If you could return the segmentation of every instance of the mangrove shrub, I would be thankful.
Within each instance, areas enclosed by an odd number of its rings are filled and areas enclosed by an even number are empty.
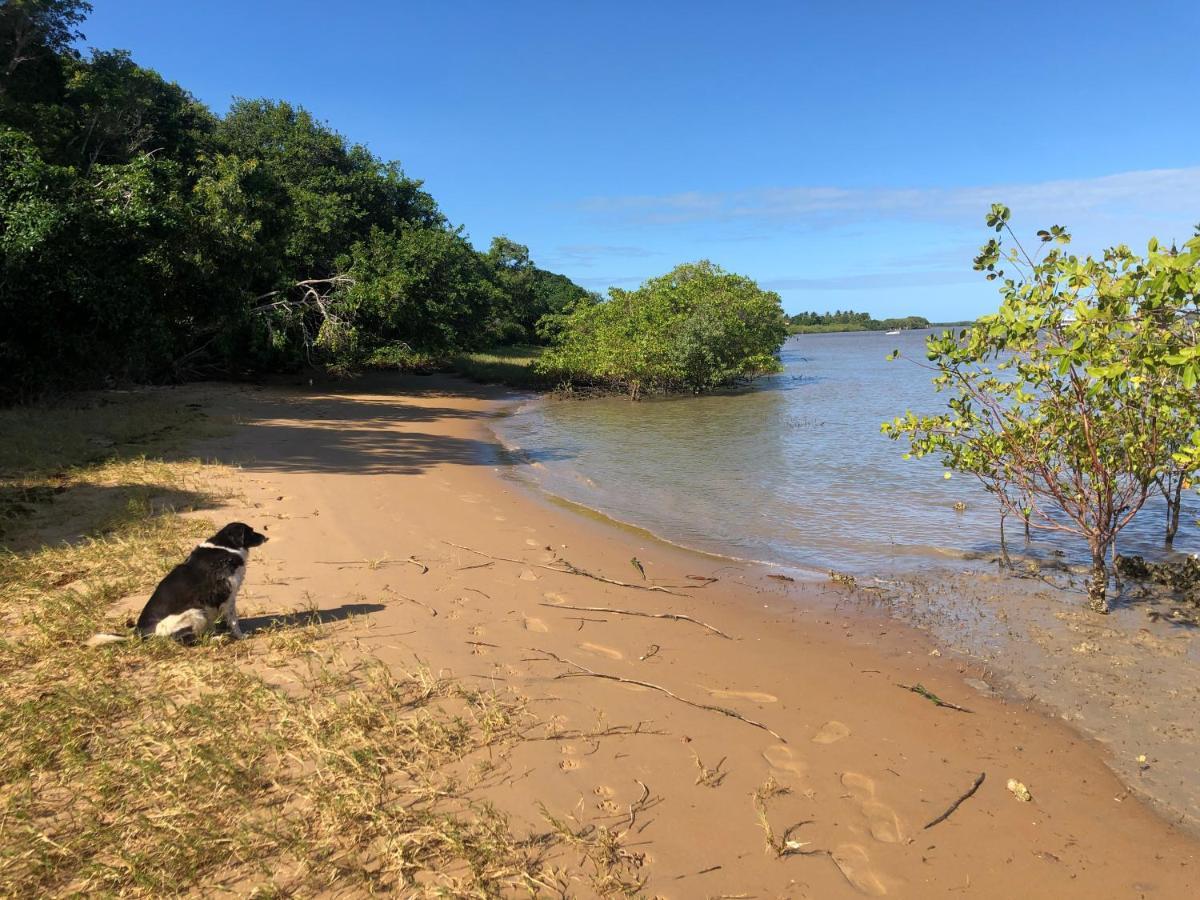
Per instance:
[[[537,364],[540,372],[567,382],[602,386],[627,391],[634,399],[646,392],[702,391],[781,371],[777,353],[787,334],[787,323],[777,294],[760,289],[752,279],[726,272],[709,261],[681,265],[661,277],[650,279],[633,292],[612,288],[608,299],[598,303],[581,302],[554,323],[555,343]]]
[[[1009,226],[1009,209],[996,204],[986,221],[1001,237],[988,240],[974,266],[1002,286],[999,312],[980,318],[971,329],[931,336],[926,345],[936,388],[949,393],[949,411],[933,415],[907,414],[883,425],[885,434],[910,441],[912,455],[939,454],[947,467],[976,476],[999,499],[1003,513],[1020,514],[1033,528],[1075,534],[1087,542],[1093,566],[1087,592],[1092,609],[1107,612],[1107,557],[1119,533],[1141,509],[1152,487],[1163,474],[1195,471],[1200,460],[1200,349],[1197,299],[1200,294],[1200,238],[1193,238],[1180,250],[1150,242],[1144,258],[1123,245],[1108,250],[1098,259],[1066,252],[1071,237],[1059,226],[1039,232],[1040,247],[1027,253]],[[1004,235],[1014,243],[1010,250],[1003,246]]]

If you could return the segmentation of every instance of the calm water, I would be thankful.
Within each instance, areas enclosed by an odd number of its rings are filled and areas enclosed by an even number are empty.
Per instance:
[[[898,336],[869,333],[796,336],[783,349],[784,374],[763,381],[746,393],[632,403],[623,399],[530,402],[496,424],[505,444],[519,449],[536,464],[526,468],[542,489],[689,547],[727,555],[808,568],[872,572],[905,571],[942,562],[960,567],[963,552],[991,552],[998,544],[996,503],[971,479],[956,475],[948,481],[936,459],[902,460],[906,446],[880,434],[880,422],[906,410],[937,411],[943,403],[929,384],[930,373],[910,362],[884,360],[894,347],[911,359],[924,360],[924,332],[906,332]],[[1151,503],[1120,541],[1122,552],[1161,552],[1161,503]],[[1175,548],[1192,552],[1200,550],[1193,521],[1200,512],[1193,494]],[[1058,548],[1081,560],[1081,541],[1036,535],[1032,551],[1041,555]],[[1009,546],[1020,545],[1019,526],[1009,522]],[[958,500],[968,504],[964,512],[953,509]]]

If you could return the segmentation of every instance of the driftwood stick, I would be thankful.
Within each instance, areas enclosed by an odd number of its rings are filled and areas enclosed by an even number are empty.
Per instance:
[[[981,772],[977,777],[971,787],[953,802],[953,803],[947,810],[924,826],[924,829],[929,829],[947,819],[950,815],[954,813],[961,804],[975,794],[984,781],[986,776],[986,772]]]
[[[632,616],[690,622],[724,638],[732,640],[730,636],[715,627],[684,614],[668,613],[654,613],[605,607],[568,605],[567,604],[542,603],[539,605],[550,608],[567,609],[579,611],[602,612]]]
[[[582,569],[563,559],[555,560],[562,565],[550,565],[531,562],[527,560],[489,554],[479,550],[452,542],[443,540],[447,545],[479,555],[489,559],[504,561],[558,573],[574,575],[588,578],[605,583],[633,589],[660,592],[678,596],[685,596],[665,587],[657,585],[641,585],[622,581],[595,574]]]
[[[973,711],[964,707],[949,702],[942,699],[919,683],[912,685],[907,685],[898,683],[897,686],[917,694],[924,697],[937,706],[947,708],[965,713],[972,713]]]
[[[611,674],[598,672],[559,656],[551,651],[539,648],[527,648],[532,652],[537,652],[579,671],[562,673],[555,678],[574,677],[593,677],[642,687],[656,691],[694,708],[711,711],[740,721],[767,732],[783,743],[787,743],[786,739],[763,723],[748,718],[733,710],[723,707],[696,702],[680,696],[666,688],[652,683]]]
[[[437,610],[433,607],[423,602],[399,593],[389,588],[384,587],[386,591],[402,600],[424,608],[435,618],[439,615]]]

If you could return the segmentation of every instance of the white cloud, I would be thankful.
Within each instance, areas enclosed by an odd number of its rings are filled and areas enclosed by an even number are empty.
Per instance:
[[[788,277],[764,280],[759,283],[761,288],[777,291],[847,291],[962,284],[978,282],[980,277],[968,264],[957,270],[939,270],[875,272],[825,277]]]
[[[548,257],[549,262],[557,265],[570,264],[586,267],[593,266],[598,259],[621,258],[642,258],[654,256],[656,252],[639,246],[596,244],[559,245]]]
[[[1200,166],[1185,168],[1134,171],[1093,178],[942,188],[850,188],[801,186],[718,192],[691,192],[663,195],[593,197],[579,204],[586,212],[649,224],[783,220],[814,224],[843,224],[876,220],[915,220],[952,223],[980,222],[991,202],[1004,202],[1024,221],[1034,222],[1036,228],[1052,222],[1068,224],[1094,215],[1125,220],[1172,221],[1180,217],[1200,217]]]

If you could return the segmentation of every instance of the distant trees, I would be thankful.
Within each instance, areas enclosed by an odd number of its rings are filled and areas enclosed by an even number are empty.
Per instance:
[[[495,310],[496,320],[494,326],[497,338],[503,342],[541,343],[547,335],[538,328],[544,318],[558,316],[578,304],[595,302],[598,298],[561,275],[538,268],[530,259],[528,248],[502,236],[493,239],[486,258],[500,292],[500,299]]]
[[[502,238],[481,254],[448,221],[419,182],[289,102],[238,99],[224,117],[215,115],[187,92],[119,51],[95,51],[85,60],[70,47],[90,6],[73,0],[8,0],[0,5],[0,402],[47,389],[289,367],[312,361],[354,365],[387,344],[432,354],[510,339],[539,340],[538,321],[591,296],[567,279],[536,267],[520,245]]]
[[[876,320],[869,313],[838,310],[822,314],[810,311],[798,313],[789,317],[789,332],[794,333],[831,332],[840,331],[884,331],[900,329],[916,329],[930,327],[930,322],[923,317],[913,316]]]
[[[975,476],[998,498],[1003,514],[1018,513],[1034,528],[1076,534],[1087,542],[1093,566],[1087,587],[1091,609],[1107,612],[1108,557],[1119,533],[1141,509],[1154,485],[1162,480],[1176,491],[1186,475],[1200,468],[1200,306],[1200,236],[1180,248],[1162,248],[1153,239],[1144,258],[1121,246],[1107,250],[1100,259],[1074,256],[1061,249],[1071,238],[1059,225],[1039,232],[1040,252],[1028,254],[1009,226],[1010,210],[995,204],[987,217],[988,226],[1014,243],[1007,251],[998,237],[988,241],[975,261],[975,268],[1000,281],[1002,301],[998,313],[980,318],[971,329],[929,337],[927,354],[938,391],[949,391],[949,412],[932,415],[907,414],[883,425],[884,433],[909,440],[913,456],[939,454],[946,466]]]
[[[554,344],[539,360],[540,373],[574,383],[595,384],[626,391],[635,399],[647,392],[701,391],[781,370],[777,352],[788,331],[777,293],[761,290],[751,279],[727,272],[707,260],[678,266],[667,274],[647,281],[634,292],[611,288],[608,299],[597,303],[582,302],[555,322],[558,334]]]

